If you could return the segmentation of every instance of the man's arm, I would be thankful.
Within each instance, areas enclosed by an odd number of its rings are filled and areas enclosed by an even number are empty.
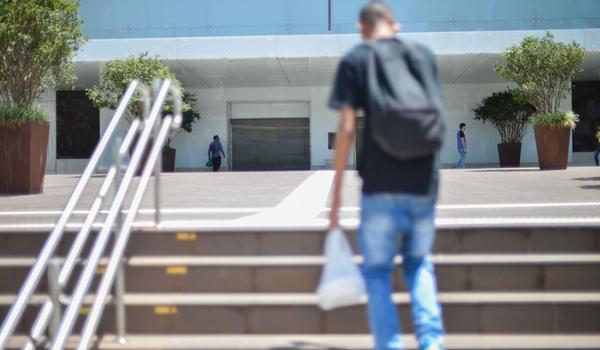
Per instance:
[[[467,147],[465,138],[463,137],[461,137],[461,142],[463,146],[463,150],[466,152],[467,151]]]
[[[355,130],[356,111],[349,107],[342,107],[340,111],[341,113],[341,117],[336,136],[335,155],[335,174],[333,184],[333,194],[330,215],[329,229],[333,229],[339,226],[339,209],[341,205],[341,189],[344,172],[347,166],[347,162],[354,138]]]
[[[211,155],[212,149],[212,145],[213,144],[209,145],[208,152],[208,156],[209,160],[212,159]]]

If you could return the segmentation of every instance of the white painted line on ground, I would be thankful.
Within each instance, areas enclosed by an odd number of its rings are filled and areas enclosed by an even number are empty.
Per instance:
[[[244,231],[267,230],[324,230],[327,226],[328,220],[324,218],[318,218],[308,219],[300,217],[296,218],[283,218],[266,217],[250,220],[235,219],[213,220],[164,220],[157,226],[151,221],[134,221],[134,229],[183,230],[209,230],[218,231],[237,230]],[[438,228],[468,227],[510,226],[519,225],[542,226],[561,225],[589,225],[596,226],[600,225],[600,217],[501,217],[497,218],[489,217],[468,217],[464,218],[437,218],[435,222]],[[0,224],[0,231],[50,230],[54,227],[55,223],[40,223],[26,224]],[[356,229],[360,223],[359,218],[345,218],[340,220],[342,226],[348,229]],[[67,230],[77,230],[81,228],[82,224],[67,224]],[[95,223],[92,228],[97,229],[102,228],[102,223]]]
[[[272,209],[269,207],[233,207],[229,208],[167,208],[159,210],[163,214],[206,214],[251,213],[255,213],[263,210]],[[39,211],[0,211],[0,216],[57,216],[63,212],[59,210],[41,210]],[[155,209],[141,209],[137,212],[140,214],[154,214]],[[72,213],[75,215],[86,215],[90,212],[87,210],[77,210]],[[108,214],[108,210],[103,210],[99,213]],[[124,214],[128,212],[128,210],[123,210]]]
[[[297,209],[315,211],[317,207],[302,201],[304,197],[299,196],[293,201],[283,202],[276,207],[257,207],[203,208],[196,207],[188,208],[167,208],[161,209],[161,213],[166,214],[231,214],[258,213],[262,211],[283,210],[289,209],[293,213],[298,214]],[[509,203],[487,204],[468,204],[446,205],[442,204],[435,206],[439,210],[481,209],[500,209],[523,208],[550,208],[573,207],[589,207],[600,206],[600,202],[554,202],[550,203]],[[58,210],[34,210],[32,211],[0,211],[0,216],[56,216],[60,215],[62,211]],[[360,207],[354,206],[346,206],[339,209],[343,212],[351,213],[356,212],[360,212]],[[324,197],[319,199],[319,195],[315,196],[317,203],[322,199],[326,200],[328,195],[328,190],[318,189],[313,192],[322,194],[327,193]],[[149,215],[155,213],[154,209],[146,208],[139,211],[140,214]],[[90,212],[86,210],[77,210],[72,213],[75,215],[86,215]],[[320,206],[319,212],[325,212],[331,209],[324,206]],[[109,212],[103,209],[102,214],[106,214]],[[125,214],[129,211],[124,210]]]
[[[296,188],[296,189],[274,208],[277,212],[289,215],[307,217],[312,218],[318,216],[323,208],[326,206],[334,175],[334,171],[317,171]]]
[[[275,207],[260,212],[254,215],[244,217],[232,220],[235,225],[252,227],[273,226],[289,227],[290,223],[297,225],[307,221],[316,219],[326,205],[334,175],[334,171],[317,171],[304,181]]]
[[[271,267],[294,266],[322,266],[327,260],[324,256],[289,256],[285,255],[277,256],[192,256],[178,255],[176,256],[134,256],[127,260],[127,266],[140,267],[155,267],[184,265],[189,266],[217,267]],[[600,265],[600,254],[583,254],[579,253],[571,254],[535,254],[526,253],[522,254],[432,254],[432,260],[435,264],[446,265],[500,265],[504,266],[509,265],[517,266],[526,265]],[[36,257],[0,257],[0,268],[13,267],[30,267],[36,262]],[[363,258],[356,254],[353,259],[356,264],[363,264]],[[402,257],[398,256],[394,259],[396,264],[402,264]],[[106,265],[108,259],[103,259],[100,263]],[[65,259],[58,259],[62,262]]]
[[[446,205],[438,205],[437,209],[445,210],[466,209],[499,209],[522,208],[547,208],[570,207],[579,207],[600,206],[600,202],[566,202],[562,203],[558,202],[552,202],[550,203],[510,203],[488,204],[468,204]]]
[[[600,206],[600,202],[566,202],[562,203],[558,202],[553,202],[549,203],[508,203],[486,204],[464,204],[450,205],[440,204],[436,206],[436,209],[441,210],[478,209],[500,209],[523,208],[550,208],[573,207],[587,207]],[[354,206],[347,206],[340,209],[343,212],[360,212],[360,207]],[[330,210],[330,208],[325,208],[324,211]]]
[[[600,217],[527,217],[515,218],[505,217],[495,218],[491,217],[485,218],[479,218],[470,217],[466,218],[436,218],[436,225],[446,227],[451,226],[464,227],[462,226],[497,225],[516,225],[520,224],[529,225],[576,224],[600,224]]]

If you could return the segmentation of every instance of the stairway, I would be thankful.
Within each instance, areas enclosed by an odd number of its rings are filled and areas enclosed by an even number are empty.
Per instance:
[[[192,349],[215,350],[254,349],[370,349],[364,306],[351,307],[327,313],[318,310],[314,292],[324,260],[321,255],[324,233],[318,230],[250,231],[225,229],[218,231],[140,231],[134,233],[129,244],[126,278],[126,292],[128,344],[120,345],[114,341],[114,309],[109,305],[102,321],[99,349]],[[447,333],[448,349],[600,349],[600,228],[578,227],[547,228],[523,227],[498,228],[439,228],[434,258]],[[0,318],[4,316],[45,238],[46,232],[2,232],[0,236]],[[398,272],[395,276],[396,294],[393,298],[399,307],[404,331],[412,332],[408,309],[408,298]],[[10,346],[16,347],[21,343],[47,287],[43,282]],[[407,334],[405,343],[408,349],[415,349],[414,339]],[[71,237],[67,237],[58,250],[64,254]],[[353,232],[348,232],[354,246]],[[104,272],[100,267],[97,277]]]

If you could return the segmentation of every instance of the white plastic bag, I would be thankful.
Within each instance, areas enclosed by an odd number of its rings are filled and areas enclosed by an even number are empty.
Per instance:
[[[325,251],[326,263],[323,269],[321,279],[317,291],[319,305],[322,309],[327,311],[333,309],[358,304],[361,298],[365,293],[365,284],[359,269],[353,261],[353,255],[352,250],[342,230],[338,228],[328,233],[325,244]]]

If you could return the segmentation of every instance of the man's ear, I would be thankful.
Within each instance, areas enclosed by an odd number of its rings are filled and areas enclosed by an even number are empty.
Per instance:
[[[393,24],[393,28],[394,32],[400,32],[402,28],[400,23],[396,22]]]

